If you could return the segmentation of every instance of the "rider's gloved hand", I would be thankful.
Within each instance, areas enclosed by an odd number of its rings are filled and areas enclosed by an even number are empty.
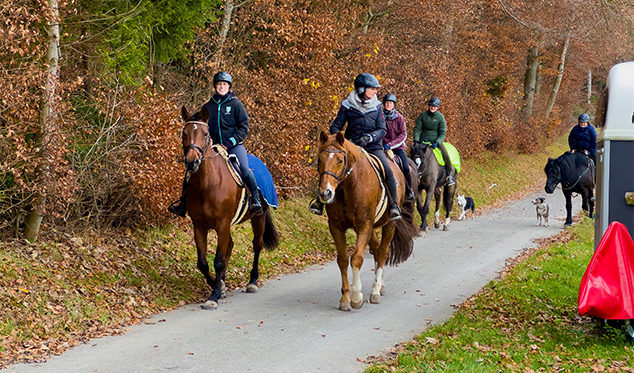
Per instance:
[[[361,147],[363,147],[372,141],[372,136],[369,134],[367,134],[363,136],[358,140],[358,145]]]
[[[435,149],[437,148],[439,144],[437,142],[433,142],[431,145],[432,148]]]
[[[390,150],[391,148],[392,147],[388,144],[384,144],[383,148],[385,149],[383,150]]]

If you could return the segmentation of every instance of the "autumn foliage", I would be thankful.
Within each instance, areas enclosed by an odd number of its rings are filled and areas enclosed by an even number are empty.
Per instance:
[[[351,89],[354,76],[362,72],[374,73],[384,87],[378,94],[393,93],[398,97],[397,109],[405,116],[410,130],[429,96],[439,96],[448,124],[448,138],[467,159],[488,151],[498,152],[510,149],[533,153],[554,136],[568,130],[575,115],[584,110],[592,113],[593,103],[586,103],[588,70],[594,74],[593,93],[599,92],[612,64],[632,58],[631,5],[627,2],[603,2],[581,1],[572,8],[560,1],[478,0],[456,1],[289,1],[263,0],[242,2],[233,11],[227,37],[220,46],[217,27],[221,23],[224,6],[216,1],[195,2],[209,14],[185,20],[170,12],[162,24],[137,23],[155,37],[146,43],[138,34],[132,43],[113,42],[115,37],[125,38],[122,18],[132,21],[154,9],[117,9],[124,16],[100,13],[99,2],[81,1],[60,4],[62,32],[59,88],[55,107],[59,130],[48,137],[51,188],[44,190],[37,182],[39,123],[39,108],[45,71],[47,4],[41,1],[9,0],[0,5],[0,212],[0,230],[7,235],[18,235],[35,193],[48,195],[45,229],[72,223],[130,226],[142,221],[158,224],[168,218],[164,210],[180,193],[182,175],[179,107],[186,104],[190,110],[200,107],[211,96],[211,78],[216,70],[228,70],[234,77],[233,89],[246,106],[252,122],[245,146],[267,164],[282,195],[311,194],[315,183],[315,141],[320,130],[327,128]],[[523,106],[527,51],[538,45],[540,66],[532,118],[525,124],[520,114]],[[545,107],[558,71],[562,45],[567,35],[571,39],[561,86],[552,113],[546,118]],[[152,40],[163,44],[177,46],[157,53]]]

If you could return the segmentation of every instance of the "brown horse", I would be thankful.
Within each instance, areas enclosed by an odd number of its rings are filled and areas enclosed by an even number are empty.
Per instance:
[[[242,189],[232,177],[226,161],[221,155],[222,149],[213,146],[207,124],[208,114],[204,106],[200,114],[200,121],[194,120],[183,106],[181,115],[185,123],[182,132],[182,143],[184,155],[184,161],[190,177],[186,191],[186,207],[194,226],[194,236],[198,257],[197,266],[204,276],[208,285],[212,288],[212,293],[202,307],[206,309],[215,309],[218,305],[218,300],[223,294],[226,271],[234,245],[230,230],[233,218],[239,206]],[[240,223],[250,219],[254,235],[253,242],[254,258],[246,293],[254,293],[258,291],[257,280],[259,275],[258,266],[260,253],[263,247],[271,251],[279,245],[278,236],[267,205],[263,203],[264,213],[258,216],[253,216],[247,211]],[[210,272],[207,260],[207,235],[210,228],[217,232],[217,248],[214,260],[215,278]]]
[[[342,285],[339,309],[345,311],[361,308],[364,302],[361,290],[360,271],[364,260],[363,255],[368,243],[375,260],[375,276],[371,292],[370,303],[380,304],[380,295],[384,292],[383,269],[385,263],[394,265],[403,262],[411,255],[413,248],[413,238],[417,233],[417,229],[412,222],[413,203],[404,204],[402,211],[402,219],[390,222],[386,208],[376,208],[381,204],[386,204],[384,200],[387,191],[381,187],[381,181],[366,155],[362,154],[360,148],[345,139],[342,131],[333,136],[322,131],[320,138],[321,145],[319,149],[318,170],[320,176],[318,197],[326,206],[330,231],[337,249],[337,260],[341,273]],[[398,182],[397,192],[399,205],[403,205],[405,184],[403,174],[394,162],[390,162],[394,174]],[[358,237],[353,252],[349,255],[346,240],[347,229],[353,229]],[[352,290],[348,278],[348,265],[352,266]],[[382,227],[381,239],[379,242],[375,229]]]

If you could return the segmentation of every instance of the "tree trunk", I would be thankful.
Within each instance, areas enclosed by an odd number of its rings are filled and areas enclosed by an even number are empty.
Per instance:
[[[537,77],[537,71],[539,63],[538,59],[539,51],[537,45],[528,50],[527,61],[527,68],[525,73],[524,88],[524,104],[522,110],[523,123],[528,123],[533,111],[533,105],[535,93]]]
[[[234,0],[225,0],[225,9],[223,13],[222,23],[221,28],[219,33],[218,46],[215,57],[216,66],[219,67],[222,65],[223,59],[223,50],[228,34],[234,8]]]
[[[40,163],[37,169],[37,180],[38,190],[33,200],[32,209],[28,213],[25,220],[24,237],[33,243],[39,234],[41,223],[44,215],[47,197],[47,193],[50,185],[49,177],[50,173],[48,146],[56,129],[56,118],[54,110],[54,103],[59,74],[59,17],[58,0],[49,0],[48,19],[48,29],[49,43],[47,61],[48,68],[45,86],[42,98],[40,110],[40,129],[41,133],[38,142]]]
[[[549,118],[555,103],[557,94],[562,80],[564,69],[565,60],[568,48],[569,47],[570,35],[568,35],[564,43],[562,50],[558,67],[558,74],[550,94],[546,108],[545,117],[547,119]]]
[[[590,70],[588,70],[588,74],[587,93],[587,104],[589,105],[591,104],[592,88],[592,71]]]

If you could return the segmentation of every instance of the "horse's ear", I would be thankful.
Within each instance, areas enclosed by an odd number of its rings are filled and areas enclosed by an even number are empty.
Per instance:
[[[345,141],[345,138],[343,132],[342,133],[341,131],[336,134],[336,140],[339,144],[343,145]]]
[[[319,139],[320,143],[323,144],[327,141],[329,136],[327,132],[323,130],[322,130],[320,134]]]
[[[201,121],[206,123],[207,122],[209,117],[209,113],[206,107],[207,106],[203,106],[200,111],[199,113]]]
[[[181,115],[184,122],[186,122],[188,121],[190,117],[188,112],[186,106],[183,105],[181,109]]]

